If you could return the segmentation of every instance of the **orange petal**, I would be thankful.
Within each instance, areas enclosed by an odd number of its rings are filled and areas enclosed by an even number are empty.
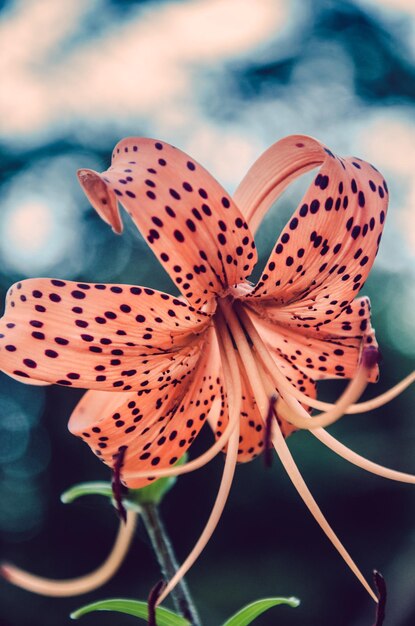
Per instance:
[[[275,143],[263,153],[251,167],[235,191],[233,198],[247,221],[253,233],[257,230],[264,216],[275,201],[288,186],[292,182],[301,175],[323,163],[327,155],[324,151],[324,146],[314,138],[300,135],[293,135],[284,138]]]
[[[0,322],[0,369],[15,376],[24,377],[26,382],[41,381],[69,386],[118,391],[149,388],[185,378],[196,364],[200,350],[201,335],[210,323],[209,315],[199,313],[178,299],[154,290],[126,285],[107,285],[78,283],[48,279],[30,279],[14,285],[8,292],[5,315]]]
[[[249,297],[277,300],[279,304],[286,305],[292,320],[297,322],[297,326],[316,327],[337,316],[343,307],[351,301],[363,284],[374,261],[382,232],[387,206],[387,187],[382,175],[372,166],[355,157],[341,158],[336,156],[322,144],[308,137],[292,136],[273,145],[256,163],[234,196],[246,217],[257,220],[287,185],[300,174],[314,166],[322,166],[295,213],[284,229],[257,285]]]
[[[127,138],[118,143],[113,153],[111,167],[101,175],[90,170],[80,170],[78,175],[81,184],[90,201],[104,220],[112,225],[116,233],[121,231],[117,202],[124,206],[144,237],[187,300],[199,308],[230,286],[242,282],[251,272],[256,260],[255,244],[245,221],[234,203],[215,179],[201,166],[184,153],[166,143],[144,138]]]
[[[148,471],[148,475],[151,479],[151,470],[171,467],[184,454],[199,432],[204,423],[214,400],[222,393],[219,375],[219,360],[216,342],[210,330],[204,345],[201,356],[191,377],[182,382],[162,386],[158,389],[118,394],[107,392],[88,391],[77,405],[69,421],[69,428],[72,433],[81,437],[106,464],[113,468],[114,459],[121,447],[126,446],[122,472],[122,480],[128,487],[137,488],[149,483],[147,478],[135,477],[134,473]]]
[[[364,345],[378,346],[370,320],[370,301],[366,296],[356,299],[346,306],[337,318],[318,328],[295,328],[285,307],[269,306],[250,306],[248,311],[259,333],[282,370],[287,364],[300,372],[306,373],[315,380],[334,378],[353,378],[358,367],[361,350]],[[377,382],[379,370],[377,363],[370,371],[369,382]]]

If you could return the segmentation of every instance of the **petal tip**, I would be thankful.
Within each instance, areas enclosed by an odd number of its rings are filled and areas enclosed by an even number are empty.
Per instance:
[[[118,234],[122,233],[123,227],[118,206],[117,200],[113,192],[103,179],[99,173],[89,169],[79,169],[77,172],[78,179],[87,197],[99,215],[107,224],[111,226],[113,231]]]

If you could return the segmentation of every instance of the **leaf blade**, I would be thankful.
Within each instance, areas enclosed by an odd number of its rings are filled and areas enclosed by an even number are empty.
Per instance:
[[[281,597],[275,597],[273,598],[267,598],[256,601],[243,608],[225,622],[222,626],[247,626],[253,622],[253,620],[272,607],[283,604],[287,605],[294,608],[298,606],[300,603],[299,599],[292,597],[287,598]]]
[[[71,503],[80,497],[87,495],[101,495],[109,498],[113,498],[111,483],[103,481],[92,481],[90,482],[78,483],[69,488],[64,492],[62,493],[60,498],[62,503]]]
[[[133,616],[147,621],[148,615],[148,607],[147,602],[125,599],[111,599],[95,602],[84,606],[71,613],[70,618],[77,619],[89,613],[96,611],[113,611]],[[161,607],[157,607],[156,612],[156,617],[158,626],[190,626],[189,622],[184,618],[165,608]]]

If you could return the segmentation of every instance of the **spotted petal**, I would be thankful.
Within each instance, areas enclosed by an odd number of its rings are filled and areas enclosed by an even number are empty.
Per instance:
[[[275,144],[255,164],[235,195],[237,201],[245,215],[256,223],[284,188],[301,173],[321,163],[321,168],[293,216],[284,229],[269,259],[259,282],[249,297],[277,301],[286,311],[295,326],[318,327],[336,317],[344,307],[350,303],[364,283],[375,258],[381,237],[387,206],[387,186],[382,176],[374,167],[355,157],[341,158],[336,156],[322,144],[309,137],[293,136]]]
[[[183,302],[166,294],[150,289],[126,285],[87,284],[48,279],[30,279],[12,286],[8,293],[5,314],[0,323],[0,368],[14,376],[23,377],[27,383],[41,381],[85,388],[121,391],[149,388],[185,378],[195,366],[203,343],[203,333],[211,321],[205,313],[196,313],[194,309]]]
[[[228,287],[243,281],[251,272],[256,260],[255,244],[246,223],[235,204],[215,179],[201,166],[184,153],[166,143],[142,138],[129,138],[121,141],[114,150],[111,167],[101,175],[90,170],[79,170],[79,179],[87,196],[100,215],[119,233],[122,229],[118,208],[118,201],[124,206],[148,243],[188,301],[199,308]]]
[[[124,460],[122,470],[122,479],[128,487],[137,488],[148,483],[148,478],[135,477],[134,473],[148,471],[150,479],[152,470],[170,467],[186,452],[203,425],[216,398],[221,398],[221,384],[217,373],[219,369],[218,351],[210,330],[203,351],[191,378],[177,384],[164,385],[162,389],[143,390],[136,392],[114,394],[109,392],[88,391],[76,407],[69,421],[69,428],[72,433],[81,437],[106,464],[113,468],[115,456],[121,449],[125,448]]]
[[[362,348],[365,344],[377,347],[377,342],[370,321],[370,301],[366,296],[356,299],[344,308],[339,316],[322,327],[294,329],[284,323],[289,314],[278,306],[255,307],[251,306],[248,310],[253,321],[262,338],[272,353],[278,365],[292,381],[303,378],[302,373],[316,381],[333,378],[343,378],[350,379],[354,377],[359,363]],[[369,377],[370,382],[376,382],[378,377],[378,366],[374,364]],[[297,374],[287,373],[287,369],[292,368]]]

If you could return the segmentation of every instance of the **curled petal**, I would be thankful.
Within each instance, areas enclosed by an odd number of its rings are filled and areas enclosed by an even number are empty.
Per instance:
[[[382,233],[388,201],[387,186],[381,174],[371,165],[355,157],[342,158],[336,156],[322,144],[308,137],[292,136],[275,144],[254,164],[249,180],[261,172],[261,180],[268,180],[264,190],[255,182],[255,193],[249,187],[251,201],[258,209],[250,209],[244,196],[247,192],[247,183],[243,183],[235,196],[245,215],[258,216],[294,178],[313,166],[322,165],[299,206],[280,236],[257,285],[248,297],[275,300],[282,306],[286,306],[292,320],[312,326],[320,325],[336,316],[353,299],[364,283],[375,258]]]
[[[88,391],[77,405],[69,421],[69,430],[74,434],[83,438],[99,458],[112,468],[121,447],[124,451],[123,464],[121,478],[124,484],[132,488],[139,488],[152,480],[152,470],[172,467],[187,450],[203,426],[213,402],[222,395],[221,381],[218,375],[220,366],[216,343],[212,330],[204,346],[200,357],[192,376],[181,383],[166,385],[150,390],[118,394],[107,392]],[[136,477],[137,473],[144,474]]]
[[[105,221],[111,224],[116,233],[121,231],[121,225],[117,204],[121,202],[150,246],[187,300],[199,308],[229,287],[241,282],[250,274],[256,261],[255,245],[247,224],[235,204],[215,179],[201,166],[184,153],[166,143],[143,138],[127,138],[118,143],[112,155],[112,165],[105,173],[99,174],[90,170],[80,170],[78,174],[80,182],[91,203]]]
[[[259,157],[251,167],[239,185],[233,196],[235,201],[254,234],[257,230],[264,216],[275,201],[292,182],[301,175],[322,164],[327,156],[324,152],[324,146],[314,138],[300,135],[293,135],[284,138],[274,144]]]
[[[30,279],[14,285],[8,292],[5,315],[0,322],[0,368],[6,372],[25,379],[27,383],[42,381],[69,386],[118,391],[149,388],[184,379],[196,364],[204,331],[210,323],[209,317],[173,297],[151,289],[122,285],[85,284],[51,279]]]

